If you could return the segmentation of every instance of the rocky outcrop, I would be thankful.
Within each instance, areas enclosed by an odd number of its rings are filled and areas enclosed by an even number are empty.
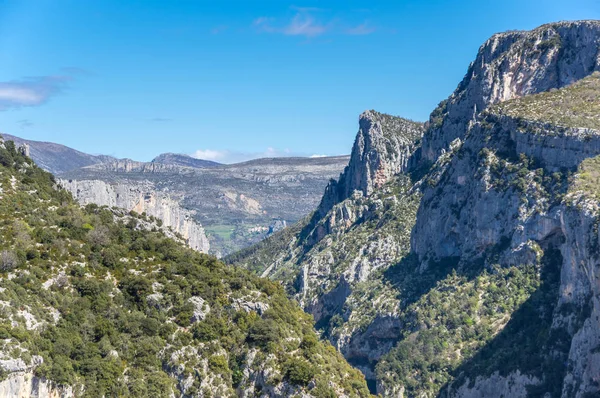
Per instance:
[[[362,217],[367,208],[354,205],[363,197],[368,197],[376,190],[381,188],[395,176],[399,173],[407,172],[409,168],[415,165],[415,154],[424,130],[424,124],[370,110],[361,114],[359,118],[359,130],[354,143],[349,163],[337,181],[332,179],[326,188],[318,208],[313,215],[311,221],[306,227],[303,233],[309,237],[305,240],[310,246],[319,241],[325,236],[334,232],[338,233],[351,225],[358,219]],[[347,203],[343,203],[347,199],[353,199]]]
[[[560,184],[564,190],[567,178],[559,171],[574,170],[585,159],[600,154],[600,122],[597,129],[574,126],[559,126],[507,115],[500,106],[492,112],[485,112],[472,124],[463,143],[458,139],[451,157],[440,158],[432,173],[434,177],[425,188],[415,227],[412,233],[411,248],[422,261],[454,256],[472,259],[478,257],[503,239],[509,242],[513,253],[504,260],[514,264],[525,261],[521,258],[529,241],[541,241],[559,229],[561,212],[552,202]],[[559,98],[570,93],[570,102],[579,103],[578,89],[581,85],[575,84],[551,94],[531,97],[545,99],[548,95]],[[581,82],[596,85],[600,93],[600,75],[594,74]],[[529,101],[505,104],[507,108],[518,108],[518,103],[522,102],[522,109],[531,109]],[[557,113],[566,112],[557,104],[551,111]],[[542,179],[544,171],[552,176]],[[534,172],[528,169],[544,168]],[[551,187],[548,178],[553,179]]]
[[[124,183],[109,183],[98,180],[60,180],[60,184],[71,193],[82,204],[94,203],[111,207],[118,207],[141,214],[145,213],[162,221],[162,227],[171,229],[181,235],[189,247],[205,253],[209,251],[209,243],[203,228],[199,223],[195,221],[193,212],[182,208],[178,202],[172,199],[168,194],[161,191],[157,191],[151,183],[141,182],[135,184],[130,182]]]
[[[4,380],[0,381],[0,396],[4,397],[19,398],[70,398],[75,396],[71,388],[59,387],[44,379],[37,377],[31,372],[15,372],[8,375]]]
[[[398,173],[406,171],[413,161],[411,157],[416,149],[424,130],[424,124],[370,110],[361,114],[359,118],[359,131],[354,143],[349,163],[337,181],[332,180],[326,189],[317,212],[317,217],[322,218],[336,204],[348,198],[356,191],[361,191],[364,196],[369,196],[375,189],[380,188],[392,177]]]
[[[0,381],[0,397],[23,398],[69,398],[74,397],[73,391],[71,387],[59,386],[52,382],[35,375],[35,369],[43,363],[43,358],[36,355],[32,356],[28,364],[22,358],[11,358],[9,353],[3,351],[0,361],[0,370],[7,376]]]
[[[470,121],[490,105],[507,100],[566,86],[600,69],[600,21],[578,21],[548,24],[531,31],[518,31],[496,34],[482,45],[475,60],[471,64],[464,78],[455,91],[447,100],[443,101],[431,115],[428,129],[423,138],[422,155],[425,161],[433,162],[449,145],[454,139],[464,137]]]
[[[453,396],[458,396],[462,398],[477,398],[500,397],[523,398],[528,397],[528,387],[535,386],[540,383],[540,380],[534,377],[521,374],[517,371],[506,376],[503,376],[496,372],[488,378],[479,377],[473,382],[468,380],[454,391],[448,391],[441,395],[444,397]]]

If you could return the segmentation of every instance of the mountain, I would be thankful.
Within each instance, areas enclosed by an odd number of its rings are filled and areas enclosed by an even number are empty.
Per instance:
[[[259,241],[278,225],[284,223],[294,223],[309,213],[317,204],[329,180],[338,176],[348,161],[348,156],[318,158],[289,158],[259,159],[231,165],[215,165],[203,168],[187,167],[172,163],[140,162],[121,160],[89,166],[60,174],[61,184],[68,189],[82,202],[124,207],[130,210],[140,209],[148,214],[162,219],[165,224],[172,227],[204,251],[210,246],[210,252],[216,254],[226,254]]]
[[[597,377],[600,366],[598,297],[600,198],[598,193],[600,154],[600,21],[578,21],[547,24],[531,31],[500,33],[485,42],[455,92],[435,109],[425,125],[369,111],[360,116],[359,130],[349,164],[338,181],[330,183],[317,209],[299,223],[226,258],[226,262],[240,265],[285,284],[286,291],[314,316],[318,328],[346,358],[366,375],[371,391],[386,397],[590,397],[600,395]]]
[[[311,397],[367,397],[368,392],[363,375],[348,365],[336,350],[316,337],[311,317],[288,299],[279,284],[257,277],[242,269],[226,266],[215,258],[184,247],[182,240],[169,238],[158,229],[155,220],[119,209],[94,205],[80,206],[67,191],[56,187],[55,177],[39,168],[11,141],[1,141],[0,146],[0,346],[0,396],[7,397],[174,397],[253,396],[270,397],[294,396]]]
[[[214,167],[221,164],[217,162],[194,158],[190,156],[183,154],[167,153],[163,153],[153,159],[151,162],[165,164],[189,167],[201,168]]]
[[[96,156],[84,153],[68,147],[56,143],[28,140],[7,134],[1,133],[6,140],[14,141],[19,146],[25,144],[29,146],[30,155],[35,161],[38,166],[54,174],[60,174],[78,168],[115,160],[113,157],[101,155]]]
[[[296,222],[314,209],[328,182],[339,175],[348,161],[348,156],[316,158],[265,158],[229,165],[193,158],[187,155],[168,153],[159,155],[150,162],[138,162],[128,159],[117,159],[107,156],[95,156],[83,153],[62,145],[28,140],[6,134],[4,136],[20,145],[28,143],[30,155],[37,165],[59,177],[60,184],[67,189],[83,204],[95,203],[101,205],[120,207],[160,219],[164,230],[170,230],[182,236],[190,247],[201,252],[210,252],[221,256],[255,243],[279,229],[281,225]]]

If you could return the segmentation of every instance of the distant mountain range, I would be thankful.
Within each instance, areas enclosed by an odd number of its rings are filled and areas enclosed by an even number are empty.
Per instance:
[[[259,241],[285,224],[295,223],[315,208],[329,180],[337,178],[348,162],[349,156],[310,158],[297,157],[256,159],[236,164],[222,164],[181,154],[168,153],[160,154],[150,162],[140,162],[101,155],[90,155],[60,144],[29,140],[3,133],[5,139],[29,145],[31,157],[40,167],[55,174],[64,186],[81,202],[120,207],[157,217],[168,227],[181,234],[192,248],[218,255],[225,255]]]
[[[151,162],[156,163],[175,165],[187,167],[203,168],[214,167],[221,165],[221,164],[216,162],[207,160],[199,159],[192,157],[188,155],[172,153],[164,153],[154,158]]]
[[[57,143],[29,140],[2,132],[2,136],[6,140],[13,140],[17,145],[21,145],[25,143],[29,145],[31,156],[38,166],[56,175],[78,168],[116,160],[114,157],[103,155],[91,155]]]

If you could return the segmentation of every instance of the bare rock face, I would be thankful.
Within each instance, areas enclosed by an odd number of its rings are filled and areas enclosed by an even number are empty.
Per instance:
[[[327,187],[317,212],[319,217],[323,217],[334,205],[348,198],[356,191],[361,191],[364,196],[369,196],[375,189],[380,188],[392,177],[398,173],[406,171],[411,163],[411,157],[416,149],[424,130],[424,124],[370,110],[361,114],[359,120],[359,131],[355,140],[349,163],[340,177],[338,181],[331,181]]]
[[[152,184],[143,182],[135,183],[109,183],[99,180],[60,180],[60,184],[72,193],[75,198],[83,205],[91,203],[113,207],[118,207],[141,214],[143,213],[161,220],[163,227],[170,228],[181,235],[189,247],[199,251],[207,253],[209,249],[209,243],[202,226],[193,219],[193,213],[181,207],[178,202],[170,198],[168,194],[155,190]]]
[[[31,372],[16,372],[8,375],[5,379],[0,382],[0,396],[4,397],[19,398],[71,398],[75,396],[71,388],[59,387],[44,379],[37,377]]]
[[[563,22],[544,25],[534,30],[502,33],[494,35],[482,45],[475,60],[471,64],[464,78],[455,91],[447,100],[443,101],[431,115],[428,129],[423,138],[422,154],[425,161],[434,162],[444,149],[445,151],[454,139],[463,137],[471,120],[490,105],[507,100],[562,87],[583,78],[600,69],[600,21],[580,21],[576,22]]]
[[[424,130],[424,124],[370,110],[361,114],[359,120],[359,130],[354,143],[349,163],[337,181],[331,180],[326,189],[319,206],[305,232],[310,235],[308,240],[309,244],[313,244],[340,227],[347,227],[363,215],[364,208],[357,207],[350,203],[342,204],[344,200],[351,198],[368,197],[376,190],[381,188],[395,176],[399,173],[406,172],[415,164],[415,154]],[[336,205],[342,203],[334,211],[330,212]]]
[[[459,387],[454,394],[463,398],[507,397],[524,398],[528,397],[527,389],[540,383],[540,380],[534,377],[523,375],[517,371],[506,376],[502,376],[497,372],[487,378],[478,377],[473,383],[469,380]]]
[[[32,356],[29,364],[27,364],[20,358],[7,359],[3,357],[0,361],[0,369],[7,374],[0,382],[0,397],[28,398],[70,398],[74,397],[72,388],[65,386],[59,386],[43,378],[38,377],[34,375],[35,368],[43,363],[43,358],[36,355]]]

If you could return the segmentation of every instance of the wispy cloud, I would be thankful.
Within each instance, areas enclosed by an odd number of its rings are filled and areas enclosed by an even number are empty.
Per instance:
[[[328,28],[324,25],[317,22],[312,16],[303,14],[296,14],[292,19],[288,25],[284,27],[283,32],[286,35],[294,36],[298,36],[315,37],[321,35],[326,32]]]
[[[38,106],[43,104],[53,97],[61,93],[66,89],[69,82],[77,75],[84,73],[82,69],[72,68],[64,68],[62,75],[55,75],[31,77],[10,81],[0,82],[0,111],[17,108]]]
[[[152,122],[157,123],[161,123],[170,122],[174,119],[169,118],[159,117],[155,117],[150,119],[148,119]]]
[[[224,151],[205,149],[200,149],[192,153],[191,156],[198,159],[217,161],[221,162],[225,160],[228,156],[229,152],[228,151]]]
[[[367,35],[375,32],[376,28],[366,23],[362,23],[364,24],[357,25],[357,26],[346,29],[346,33],[350,35]]]
[[[294,36],[315,37],[323,34],[328,30],[327,26],[320,23],[311,15],[304,12],[299,12],[290,19],[286,24],[282,24],[274,18],[266,17],[259,17],[253,21],[253,26],[260,31],[268,33],[278,33],[290,36]]]
[[[228,30],[230,28],[226,25],[221,25],[213,27],[210,31],[210,33],[214,35],[222,33]]]
[[[19,120],[16,122],[20,129],[23,129],[31,127],[35,124],[34,123],[28,119],[21,119],[23,120]]]
[[[249,152],[222,150],[200,149],[191,154],[191,156],[200,159],[209,160],[228,164],[241,162],[259,158],[291,157],[297,156],[304,157],[308,155],[293,151],[289,149],[280,149],[269,147],[263,151]],[[322,155],[313,155],[313,157],[320,156]]]
[[[293,15],[287,18],[275,18],[267,16],[263,16],[255,19],[252,24],[254,28],[261,32],[291,36],[299,36],[307,38],[313,38],[327,34],[354,35],[366,35],[376,32],[375,27],[365,22],[353,26],[344,22],[338,18],[326,17],[327,12],[323,9],[312,7],[301,7],[293,6],[289,7],[294,11]]]

